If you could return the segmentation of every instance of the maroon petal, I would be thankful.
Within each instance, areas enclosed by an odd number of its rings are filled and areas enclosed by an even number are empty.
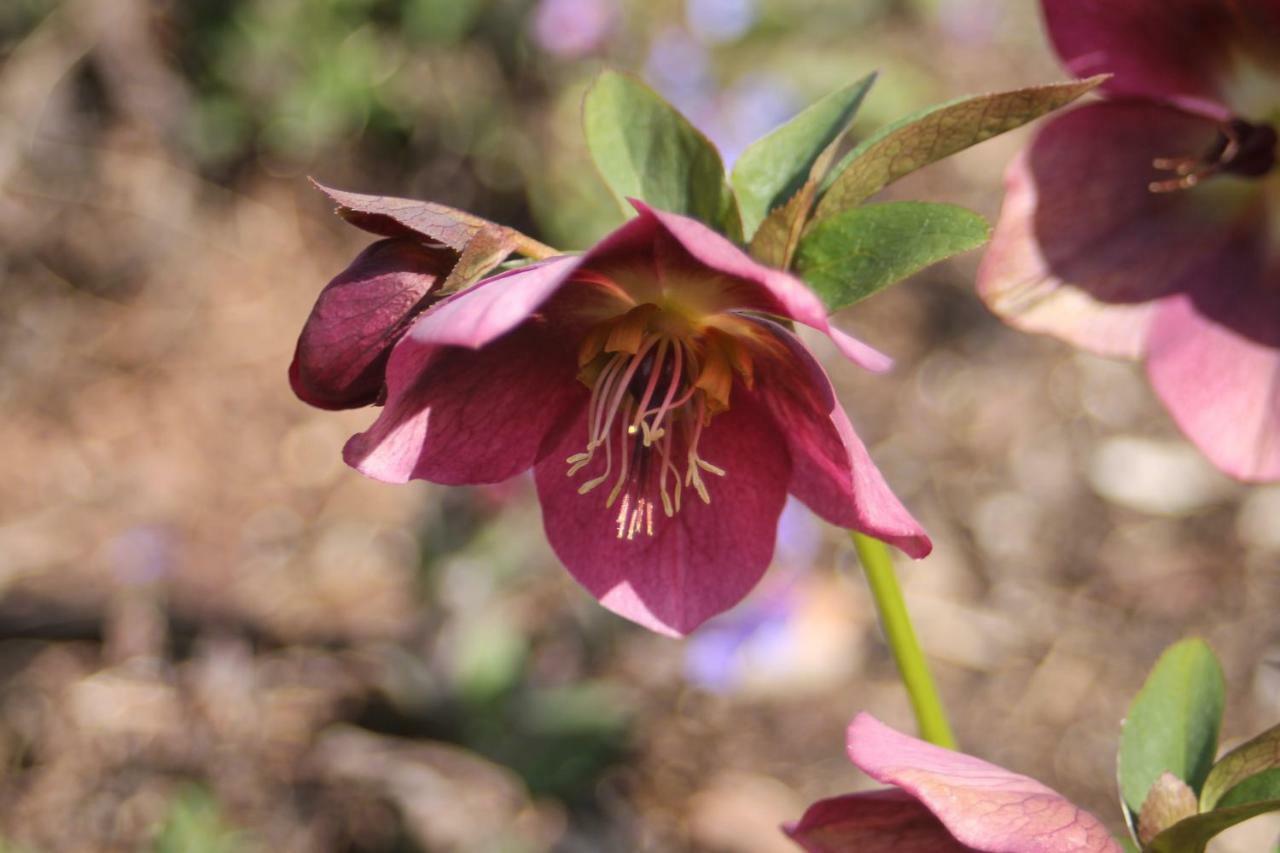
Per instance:
[[[1057,51],[1070,70],[1080,78],[1107,72],[1115,76],[1102,85],[1110,93],[1168,100],[1222,119],[1231,115],[1222,100],[1224,85],[1241,53],[1252,52],[1261,61],[1275,62],[1275,45],[1280,43],[1280,4],[1273,0],[1178,0],[1172,4],[1169,0],[1043,0],[1047,28]]]
[[[1154,321],[1147,368],[1153,386],[1182,430],[1216,466],[1229,475],[1247,481],[1280,481],[1280,268],[1272,267],[1269,276],[1263,273],[1261,247],[1245,238],[1223,253],[1218,263],[1203,269],[1197,286],[1163,307]]]
[[[755,391],[785,438],[793,465],[788,490],[830,523],[862,532],[892,544],[916,559],[926,556],[933,547],[927,535],[889,487],[848,420],[822,367],[794,335],[774,323],[761,323],[785,347],[787,358],[760,358],[756,364]]]
[[[1151,193],[1149,183],[1170,177],[1152,167],[1155,158],[1201,154],[1217,135],[1214,123],[1178,110],[1138,101],[1089,104],[1054,119],[1043,127],[1026,153],[1012,164],[1006,178],[1006,199],[990,246],[979,270],[978,291],[988,306],[1006,321],[1025,330],[1049,333],[1101,354],[1136,358],[1144,350],[1153,302],[1178,289],[1186,271],[1220,250],[1239,207],[1214,180],[1189,190]]]
[[[847,732],[848,753],[853,763],[877,781],[899,787],[925,805],[959,842],[989,853],[1120,853],[1121,849],[1096,817],[1078,807],[1048,787],[1035,780],[965,754],[938,747],[899,733],[864,712],[854,719]]]
[[[289,374],[294,393],[308,404],[327,409],[351,408],[375,403],[383,385],[383,373],[390,350],[412,318],[430,303],[432,293],[440,286],[457,257],[447,248],[432,248],[410,239],[387,239],[372,244],[322,290],[300,335]]]
[[[696,220],[651,208],[639,201],[631,200],[643,219],[652,219],[696,261],[713,272],[736,279],[740,285],[734,294],[739,296],[739,307],[771,313],[812,327],[828,335],[847,358],[868,370],[881,372],[891,368],[892,360],[868,345],[829,324],[826,310],[818,297],[799,279],[785,272],[761,265],[726,238]]]
[[[584,449],[588,438],[586,409],[557,435],[534,470],[547,536],[555,552],[574,577],[607,608],[652,630],[675,636],[687,634],[709,618],[732,607],[753,588],[771,561],[778,518],[785,500],[789,466],[783,443],[767,415],[735,390],[734,406],[715,417],[704,432],[697,450],[703,458],[727,471],[724,477],[706,476],[711,503],[705,505],[689,488],[684,490],[681,510],[669,519],[663,512],[655,477],[648,477],[645,487],[631,497],[630,509],[641,497],[653,504],[653,535],[648,535],[644,522],[632,538],[619,534],[620,497],[610,508],[605,505],[612,480],[583,495],[577,488],[598,470],[592,467],[570,479],[566,459]],[[675,459],[684,460],[683,447],[676,447]]]
[[[407,337],[394,349],[387,368],[388,399],[377,421],[365,432],[351,438],[343,451],[346,462],[372,478],[399,483],[418,478],[445,484],[497,483],[525,470],[536,462],[546,433],[588,392],[577,380],[576,356],[568,339],[536,318],[478,350],[429,344]]]
[[[799,822],[782,827],[785,833],[809,853],[969,853],[975,849],[957,842],[937,817],[918,801],[903,791],[891,789],[845,795],[815,802],[806,811]]]

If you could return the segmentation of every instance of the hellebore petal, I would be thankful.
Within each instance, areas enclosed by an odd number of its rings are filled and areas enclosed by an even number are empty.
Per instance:
[[[1221,199],[1221,187],[1203,186],[1172,193],[1151,193],[1148,184],[1169,175],[1155,171],[1151,163],[1158,157],[1204,150],[1213,141],[1217,126],[1201,117],[1161,105],[1132,101],[1092,103],[1053,119],[1040,130],[1028,150],[1012,163],[1006,176],[1006,197],[995,232],[978,274],[978,292],[990,309],[1020,329],[1049,333],[1099,354],[1133,358],[1142,355],[1155,303],[1177,289],[1186,270],[1219,253],[1239,210],[1231,199]]]
[[[372,244],[322,290],[301,333],[289,371],[290,383],[297,397],[313,406],[329,409],[353,408],[375,403],[383,388],[383,372],[389,353],[414,316],[428,305],[458,256],[451,249],[427,247],[411,239],[385,239]]]
[[[346,462],[371,478],[397,484],[416,478],[449,485],[501,482],[527,469],[536,462],[546,434],[587,391],[576,381],[577,366],[574,351],[567,341],[541,323],[527,323],[478,350],[422,342],[409,335],[394,349],[387,368],[388,399],[376,422],[368,430],[351,438],[343,451]]]
[[[1280,268],[1273,266],[1268,275],[1260,266],[1263,253],[1233,245],[1213,267],[1202,270],[1195,288],[1162,306],[1153,323],[1147,365],[1150,382],[1180,428],[1215,465],[1228,474],[1244,481],[1271,481],[1280,479]]]
[[[1273,0],[1179,0],[1175,5],[1163,0],[1042,0],[1048,32],[1059,55],[1073,73],[1082,78],[1103,72],[1115,75],[1102,86],[1109,94],[1143,97],[1166,101],[1224,120],[1231,112],[1223,103],[1223,87],[1243,49],[1255,53],[1260,60],[1274,62],[1274,46],[1280,42],[1280,4]]]
[[[958,842],[935,815],[915,798],[903,791],[887,789],[846,795],[818,801],[810,806],[799,821],[783,827],[784,832],[808,853],[968,853],[974,849]]]
[[[979,851],[991,853],[1118,853],[1122,850],[1098,820],[1051,789],[1030,778],[967,755],[938,747],[899,733],[864,712],[853,720],[847,732],[848,753],[853,763],[876,780],[902,789],[928,808],[958,842]]]
[[[875,372],[884,372],[892,366],[892,360],[868,345],[830,325],[826,311],[820,299],[799,279],[785,272],[761,265],[723,236],[697,221],[678,215],[654,209],[636,200],[631,201],[642,217],[652,217],[694,259],[705,267],[753,286],[744,299],[744,307],[772,313],[809,326],[829,336],[846,357],[863,368]]]
[[[896,546],[915,559],[927,556],[933,548],[928,535],[892,492],[851,425],[823,368],[792,333],[772,322],[760,322],[787,349],[787,359],[761,359],[756,366],[756,393],[786,441],[793,465],[788,490],[827,521],[841,527],[855,529]]]
[[[664,518],[654,482],[645,495],[654,509],[654,535],[624,535],[625,509],[618,501],[607,507],[603,498],[580,495],[577,482],[566,475],[565,459],[581,449],[588,422],[585,406],[566,428],[553,435],[534,472],[548,541],[569,572],[608,609],[655,631],[674,636],[685,635],[711,617],[732,607],[756,585],[772,558],[778,517],[785,502],[790,465],[782,440],[767,414],[749,400],[736,398],[733,407],[715,417],[700,439],[699,455],[728,472],[715,482],[710,503],[703,503],[691,489],[684,489],[682,508],[671,518]]]
[[[578,257],[564,256],[512,270],[487,279],[438,303],[432,311],[420,317],[409,332],[409,337],[421,344],[456,346],[477,349],[486,345],[512,330],[529,318],[561,287],[582,262]]]

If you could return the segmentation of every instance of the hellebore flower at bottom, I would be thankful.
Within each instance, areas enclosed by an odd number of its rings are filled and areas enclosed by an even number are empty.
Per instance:
[[[1223,472],[1247,481],[1280,480],[1280,172],[1277,148],[1280,108],[1280,0],[1184,0],[1175,4],[1144,0],[1042,0],[1047,26],[1059,55],[1077,77],[1113,73],[1101,90],[1107,98],[1052,118],[1007,172],[1005,203],[978,277],[979,295],[1006,321],[1025,330],[1049,333],[1098,354],[1143,360],[1153,389],[1182,431]]]
[[[862,712],[849,725],[846,748],[853,763],[876,780],[895,787],[846,795],[813,803],[798,822],[784,826],[784,832],[809,853],[1012,853],[1121,853],[1121,848],[1096,818],[1037,781],[976,758],[935,746],[900,733]]]
[[[662,633],[683,634],[736,603],[755,585],[771,559],[778,516],[789,491],[831,523],[867,532],[920,558],[932,547],[925,533],[888,488],[839,405],[824,371],[787,325],[798,321],[828,334],[847,357],[874,370],[888,367],[885,357],[828,325],[823,305],[797,278],[757,264],[729,241],[698,222],[636,203],[639,214],[582,256],[563,256],[502,273],[442,301],[421,315],[396,346],[386,367],[387,403],[371,429],[350,439],[343,453],[349,464],[373,478],[396,483],[418,478],[444,484],[493,483],[533,468],[547,536],[555,552],[578,581],[613,611]]]

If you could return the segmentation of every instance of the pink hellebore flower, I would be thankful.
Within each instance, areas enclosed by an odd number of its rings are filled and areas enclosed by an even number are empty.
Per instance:
[[[384,370],[392,348],[417,315],[436,300],[435,294],[459,256],[453,250],[403,236],[374,242],[323,289],[301,333],[289,371],[290,384],[296,395],[305,402],[323,409],[355,408],[378,402],[383,394]]]
[[[636,204],[639,214],[583,255],[558,257],[496,275],[442,301],[421,315],[393,350],[386,368],[387,403],[371,428],[348,441],[344,454],[348,463],[375,479],[396,483],[418,478],[448,485],[499,482],[533,467],[549,543],[570,571],[605,606],[656,631],[680,635],[732,606],[752,588],[770,562],[778,516],[789,490],[831,523],[876,535],[919,558],[930,551],[929,538],[891,492],[846,418],[821,367],[788,327],[792,320],[826,332],[849,359],[876,370],[888,367],[885,357],[830,326],[821,302],[793,276],[759,265],[726,239],[696,221]]]
[[[817,801],[809,807],[799,822],[785,826],[783,831],[810,853],[967,853],[1121,853],[1121,848],[1096,818],[1037,781],[973,757],[935,746],[900,733],[862,712],[849,725],[846,748],[853,763],[876,780],[895,787]]]
[[[1246,481],[1280,480],[1280,170],[1277,166],[1277,127],[1280,123],[1280,0],[1042,0],[1049,34],[1068,68],[1079,77],[1112,72],[1102,89],[1108,97],[1050,120],[1007,172],[1005,205],[979,275],[979,291],[990,307],[1011,323],[1027,330],[1047,332],[1102,355],[1143,359],[1153,387],[1182,430],[1222,471]]]

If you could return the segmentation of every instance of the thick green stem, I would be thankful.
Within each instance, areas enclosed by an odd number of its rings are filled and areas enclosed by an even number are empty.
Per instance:
[[[879,540],[856,532],[851,532],[852,540],[867,577],[885,635],[908,693],[922,738],[939,746],[955,749],[956,743],[934,682],[913,627],[895,573],[889,547]]]

